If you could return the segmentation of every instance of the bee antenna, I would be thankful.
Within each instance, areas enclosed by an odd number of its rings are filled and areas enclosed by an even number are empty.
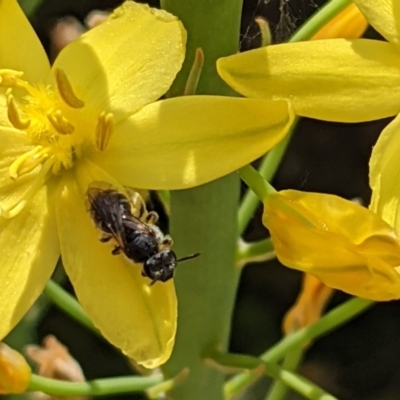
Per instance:
[[[201,254],[199,253],[195,253],[190,255],[189,255],[185,257],[183,257],[177,260],[177,263],[180,262],[191,259],[198,257]]]

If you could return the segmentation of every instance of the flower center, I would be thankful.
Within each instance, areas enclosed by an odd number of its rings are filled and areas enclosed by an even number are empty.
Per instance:
[[[34,86],[22,79],[23,72],[4,69],[0,69],[0,87],[6,88],[7,113],[10,123],[17,129],[24,132],[31,140],[34,147],[14,160],[9,169],[9,175],[14,180],[33,171],[40,166],[40,170],[28,194],[16,204],[0,208],[1,214],[6,217],[11,217],[15,215],[25,206],[26,202],[50,176],[59,174],[63,170],[72,168],[77,159],[81,158],[85,148],[94,146],[98,151],[104,151],[107,147],[113,129],[113,114],[100,112],[85,107],[85,102],[77,96],[66,74],[60,68],[55,71],[56,89],[40,86]],[[20,101],[16,102],[15,92],[23,90],[27,93]]]

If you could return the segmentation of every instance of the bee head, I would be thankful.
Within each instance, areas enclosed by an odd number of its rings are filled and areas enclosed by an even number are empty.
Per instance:
[[[166,249],[159,252],[146,260],[143,266],[143,275],[146,276],[152,280],[151,284],[153,284],[157,281],[165,282],[172,278],[174,273],[175,268],[177,264],[177,259],[176,255],[171,249]]]
[[[180,259],[177,259],[175,252],[169,249],[166,249],[159,252],[151,257],[144,263],[142,275],[147,277],[152,280],[151,285],[158,281],[165,282],[172,278],[174,274],[174,270],[179,262],[194,258],[201,254],[197,253],[184,257]]]

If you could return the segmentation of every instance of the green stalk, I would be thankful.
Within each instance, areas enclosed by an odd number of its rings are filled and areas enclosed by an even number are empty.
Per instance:
[[[168,379],[186,367],[190,368],[187,379],[169,393],[174,400],[223,400],[224,375],[202,363],[202,355],[205,349],[215,345],[222,350],[226,349],[230,331],[230,322],[233,309],[239,275],[238,271],[234,268],[237,233],[237,214],[239,198],[239,177],[234,174],[194,189],[171,193],[171,232],[176,244],[174,248],[179,256],[200,252],[202,256],[178,267],[175,280],[178,299],[178,329],[173,356],[162,369]],[[236,53],[238,49],[242,0],[161,0],[162,7],[180,18],[188,32],[187,56],[182,70],[170,91],[169,95],[179,95],[183,93],[190,69],[193,64],[196,49],[201,48],[204,53],[204,65],[196,93],[225,95],[233,93],[216,74],[216,60],[220,57]]]

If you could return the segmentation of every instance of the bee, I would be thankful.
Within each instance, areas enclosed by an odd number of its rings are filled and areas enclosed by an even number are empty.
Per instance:
[[[154,211],[148,212],[143,199],[139,193],[126,187],[127,196],[105,182],[92,182],[87,190],[88,210],[95,225],[102,233],[100,241],[104,243],[114,240],[114,248],[111,253],[115,255],[123,253],[129,260],[142,265],[142,276],[151,279],[151,285],[158,281],[165,282],[172,278],[176,267],[178,263],[199,256],[199,252],[179,259],[171,248],[173,242],[170,236],[164,234],[156,224],[159,215]]]

